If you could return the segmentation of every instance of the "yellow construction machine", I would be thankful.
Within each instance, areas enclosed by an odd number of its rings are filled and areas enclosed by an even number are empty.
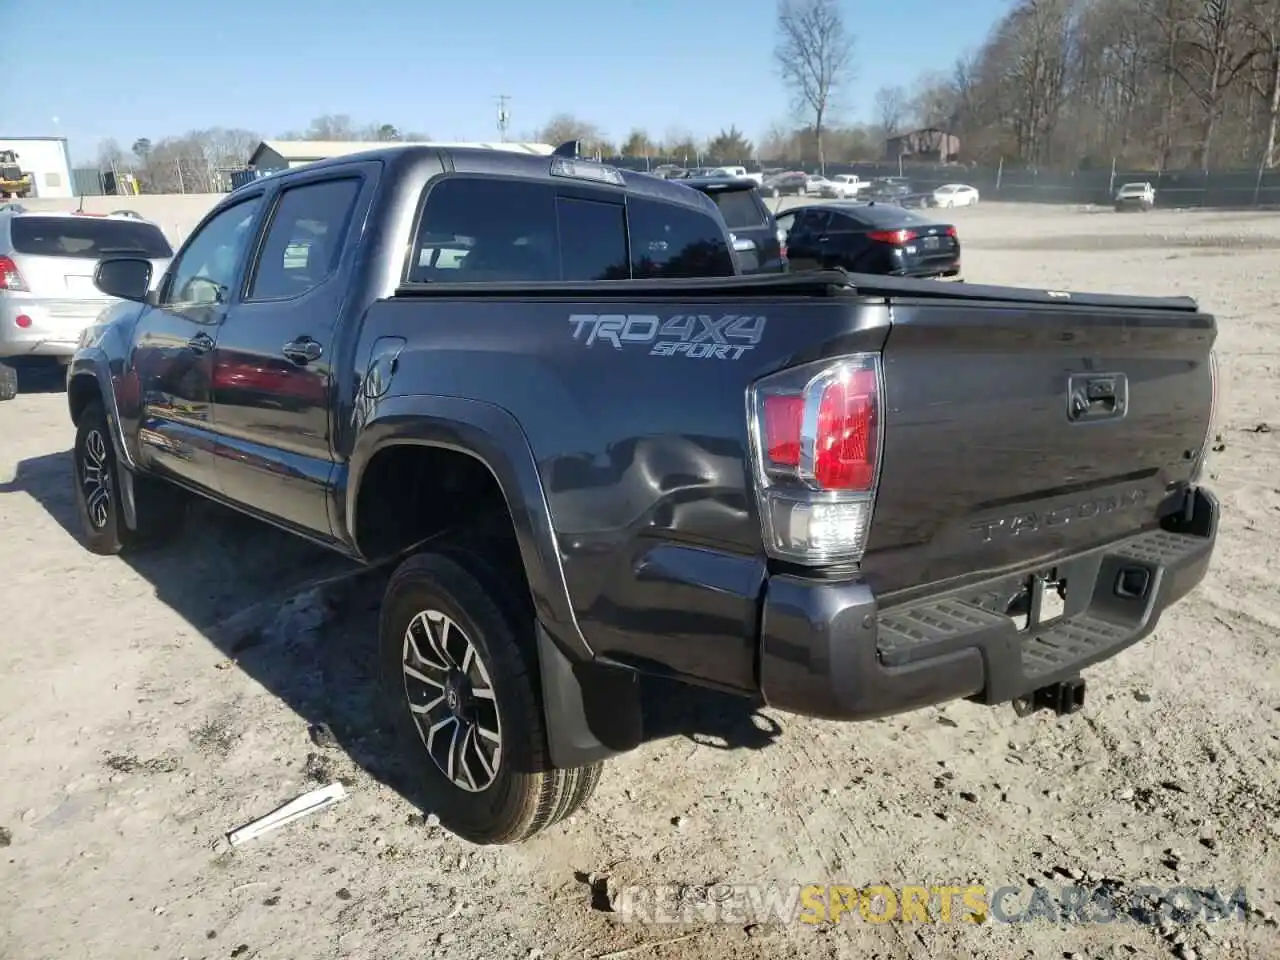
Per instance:
[[[24,173],[18,164],[18,155],[13,150],[0,150],[0,199],[17,198],[25,198],[31,195],[32,187],[32,178],[30,173]]]

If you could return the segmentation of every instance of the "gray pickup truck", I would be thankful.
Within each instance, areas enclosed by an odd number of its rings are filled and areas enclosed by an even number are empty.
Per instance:
[[[1069,713],[1083,704],[1081,671],[1149,635],[1162,612],[1201,581],[1215,541],[1218,501],[1198,484],[1215,401],[1214,320],[1190,300],[1126,298],[818,272],[741,277],[715,203],[681,184],[566,157],[406,145],[317,163],[245,185],[222,200],[188,238],[153,291],[149,261],[113,256],[96,268],[99,289],[130,303],[86,334],[68,372],[75,494],[89,549],[105,555],[141,547],[175,531],[189,496],[213,499],[366,563],[394,562],[379,623],[384,700],[445,827],[476,843],[514,843],[566,817],[593,793],[603,760],[644,741],[640,690],[647,676],[699,685],[798,714],[845,720],[874,718],[959,698]]]

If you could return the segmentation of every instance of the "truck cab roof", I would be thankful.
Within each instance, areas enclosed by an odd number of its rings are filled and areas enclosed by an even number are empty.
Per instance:
[[[613,167],[587,159],[525,154],[490,148],[419,145],[392,145],[372,148],[368,151],[320,160],[301,167],[268,175],[272,181],[284,182],[307,176],[314,171],[366,161],[383,162],[397,174],[409,175],[414,167],[421,167],[425,177],[429,168],[442,161],[447,171],[477,175],[511,176],[560,184],[579,178],[583,183],[684,206],[718,216],[718,209],[708,197],[677,182],[643,173]],[[233,194],[262,184],[264,178],[258,178],[237,189]]]

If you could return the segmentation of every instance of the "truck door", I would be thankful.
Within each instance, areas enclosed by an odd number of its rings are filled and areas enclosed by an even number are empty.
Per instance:
[[[374,187],[379,164],[361,163],[317,172],[314,176],[285,183],[274,197],[260,245],[241,298],[232,308],[219,333],[213,357],[213,403],[217,427],[216,468],[223,494],[236,502],[271,515],[327,539],[331,534],[327,491],[335,459],[330,445],[335,335],[340,312],[347,299],[355,251]]]
[[[240,281],[264,197],[260,192],[217,212],[199,225],[173,261],[157,293],[157,305],[144,308],[135,328],[129,365],[137,380],[141,416],[138,434],[138,457],[145,466],[188,483],[218,491],[214,467],[211,384],[212,356],[215,340]]]

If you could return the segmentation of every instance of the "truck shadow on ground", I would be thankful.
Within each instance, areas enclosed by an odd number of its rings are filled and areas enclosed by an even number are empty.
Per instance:
[[[181,535],[173,543],[138,554],[95,560],[104,564],[124,563],[152,586],[156,599],[178,613],[227,658],[307,722],[318,745],[342,749],[356,765],[422,809],[428,809],[413,768],[392,736],[377,676],[377,615],[389,570],[364,568],[268,525],[208,502],[196,501]],[[680,737],[718,749],[763,749],[781,736],[781,727],[749,700],[666,681],[645,679],[643,690],[646,741]],[[14,480],[0,485],[0,496],[24,494],[36,500],[70,537],[67,550],[83,550],[71,484],[71,453],[66,451],[21,461]]]

